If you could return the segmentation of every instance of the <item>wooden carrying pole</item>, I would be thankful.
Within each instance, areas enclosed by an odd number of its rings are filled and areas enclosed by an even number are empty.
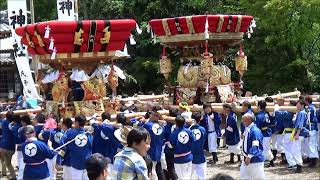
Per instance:
[[[12,112],[16,115],[23,115],[31,113],[39,113],[43,111],[43,109],[41,108],[37,108],[33,109],[29,109],[19,110],[15,110]],[[7,115],[5,114],[9,111],[4,111],[0,113],[0,115]]]
[[[279,92],[278,94],[269,96],[265,95],[267,96],[262,96],[258,97],[258,96],[247,97],[243,97],[239,98],[239,101],[242,102],[246,100],[247,100],[252,102],[261,100],[265,100],[266,97],[272,97],[274,99],[281,98],[298,97],[301,95],[301,92],[297,90],[294,90],[296,91],[285,93],[281,93]]]
[[[279,106],[279,110],[286,110],[290,112],[297,112],[297,108],[294,106]],[[193,112],[196,111],[203,111],[203,106],[197,105],[192,105],[194,106],[189,106],[191,111]],[[222,104],[220,105],[213,105],[212,107],[213,111],[220,113],[222,113],[223,109]],[[233,108],[232,108],[234,112],[243,112],[242,106],[233,106]],[[274,110],[274,106],[267,106],[266,108],[266,112],[273,112]],[[252,107],[252,109],[254,112],[258,112],[258,108],[256,107]],[[170,108],[179,108],[179,106],[170,106]]]

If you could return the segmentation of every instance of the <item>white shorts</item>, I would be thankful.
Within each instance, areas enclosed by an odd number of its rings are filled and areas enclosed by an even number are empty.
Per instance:
[[[306,138],[305,137],[302,143],[302,148],[304,151],[305,152],[301,153],[307,157],[312,158],[319,158],[318,152],[317,149],[317,132],[316,130],[312,130],[311,132],[310,130],[310,137]]]
[[[49,170],[50,176],[51,178],[49,179],[55,180],[56,178],[56,170],[55,168],[57,156],[53,156],[55,157],[51,159],[46,159],[47,165]]]
[[[210,132],[212,133],[208,133],[208,148],[210,153],[215,152],[217,152],[217,137],[216,132]]]
[[[190,160],[190,162],[182,164],[178,164],[174,163],[175,170],[179,180],[191,179],[192,169],[192,163]]]
[[[23,161],[23,156],[22,151],[17,151],[17,161],[19,169],[18,170],[17,180],[21,180],[23,179],[23,175],[25,164]]]
[[[166,160],[165,157],[166,159],[164,151],[165,147],[165,146],[164,144],[162,148],[161,159],[160,160],[162,169],[167,170],[167,165]]]
[[[251,180],[261,180],[265,179],[264,168],[264,162],[255,163],[251,163],[247,166],[246,166],[243,161],[240,167],[240,179]]]
[[[274,134],[272,134],[271,139],[271,144],[270,145],[272,150],[276,150],[276,135]]]
[[[239,155],[241,154],[241,147],[240,149],[241,143],[239,142],[238,144],[234,145],[228,145],[228,151],[230,154],[233,153]]]
[[[284,152],[283,148],[284,142],[284,135],[282,134],[277,134],[276,137],[276,146],[275,144],[276,149],[279,153],[283,153]]]
[[[199,164],[192,164],[192,179],[198,179],[203,180],[201,179],[206,179],[207,167],[206,161],[205,163]]]
[[[81,180],[89,180],[87,173],[88,172],[84,169],[85,170],[79,170],[72,167],[71,168],[71,175],[72,179]]]
[[[63,173],[62,177],[64,180],[71,179],[72,178],[71,173],[71,168],[72,167],[63,165]]]
[[[263,137],[263,153],[266,161],[271,161],[273,159],[273,155],[271,151],[270,142],[270,137]]]

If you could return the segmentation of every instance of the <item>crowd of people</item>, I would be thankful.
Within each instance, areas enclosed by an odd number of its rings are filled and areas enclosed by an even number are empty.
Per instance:
[[[258,102],[258,112],[254,113],[248,100],[242,103],[243,113],[237,115],[230,104],[224,104],[222,113],[215,112],[211,105],[203,104],[203,112],[191,112],[187,103],[179,103],[179,109],[169,109],[169,115],[161,115],[162,106],[154,106],[143,115],[129,119],[125,116],[137,108],[131,105],[127,108],[123,106],[115,121],[111,121],[111,115],[105,112],[98,116],[86,117],[82,115],[77,115],[73,118],[60,119],[54,115],[39,113],[35,115],[17,115],[10,111],[0,120],[0,143],[1,175],[6,176],[10,179],[56,179],[57,171],[59,167],[63,169],[62,178],[67,179],[153,179],[207,179],[207,167],[209,163],[213,167],[219,160],[217,154],[221,139],[227,148],[230,158],[227,164],[239,163],[241,179],[265,179],[264,169],[268,167],[274,167],[277,154],[281,155],[281,162],[297,173],[301,173],[303,163],[307,163],[311,167],[315,167],[319,157],[320,143],[320,135],[318,130],[320,123],[320,114],[313,104],[310,96],[300,97],[297,102],[291,101],[289,103],[297,107],[297,113],[281,110],[280,106],[284,106],[284,99],[277,99],[267,98]],[[18,172],[16,173],[11,162],[16,150],[17,154]],[[266,112],[267,102],[275,102],[274,111]],[[205,151],[209,152],[213,157],[206,157]],[[232,179],[232,177],[225,175],[224,179]],[[242,118],[239,126],[237,118]],[[224,130],[220,129],[224,123]]]

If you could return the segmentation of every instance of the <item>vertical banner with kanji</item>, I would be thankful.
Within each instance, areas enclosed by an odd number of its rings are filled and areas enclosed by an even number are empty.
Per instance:
[[[76,20],[75,15],[75,1],[73,0],[57,0],[57,6],[58,16],[58,20],[63,21],[72,21]]]
[[[8,21],[11,28],[12,33],[14,50],[15,50],[15,54],[19,54],[19,56],[25,56],[26,54],[26,49],[21,43],[21,37],[16,35],[15,30],[18,27],[25,26],[27,23],[27,9],[26,0],[9,0],[7,1],[8,11]]]
[[[29,63],[28,57],[24,56],[20,57],[18,56],[14,59],[16,59],[16,62],[17,68],[19,72],[21,81],[23,85],[24,93],[24,95],[28,97],[29,98],[33,98],[41,100],[41,99],[38,94],[31,72],[30,68]]]
[[[14,55],[16,62],[17,67],[23,87],[24,95],[28,97],[29,98],[33,98],[41,100],[40,96],[38,95],[32,75],[29,62],[29,59],[26,48],[21,42],[21,37],[16,35],[15,30],[18,26],[19,27],[27,25],[27,7],[26,0],[7,0],[8,10],[8,16],[9,24],[11,28],[13,40],[12,44],[14,49]]]
[[[27,24],[27,9],[26,0],[7,0],[8,4],[8,14],[9,24],[14,30],[16,27],[20,27],[23,26]]]

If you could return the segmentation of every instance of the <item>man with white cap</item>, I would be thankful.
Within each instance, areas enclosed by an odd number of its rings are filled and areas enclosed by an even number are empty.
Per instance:
[[[260,129],[253,123],[254,117],[251,113],[247,113],[242,116],[242,122],[245,127],[244,134],[243,144],[242,148],[242,152],[245,157],[245,161],[241,163],[240,170],[240,179],[248,179],[252,180],[257,179],[263,179],[265,178],[264,169],[264,165],[263,144],[263,136]]]

